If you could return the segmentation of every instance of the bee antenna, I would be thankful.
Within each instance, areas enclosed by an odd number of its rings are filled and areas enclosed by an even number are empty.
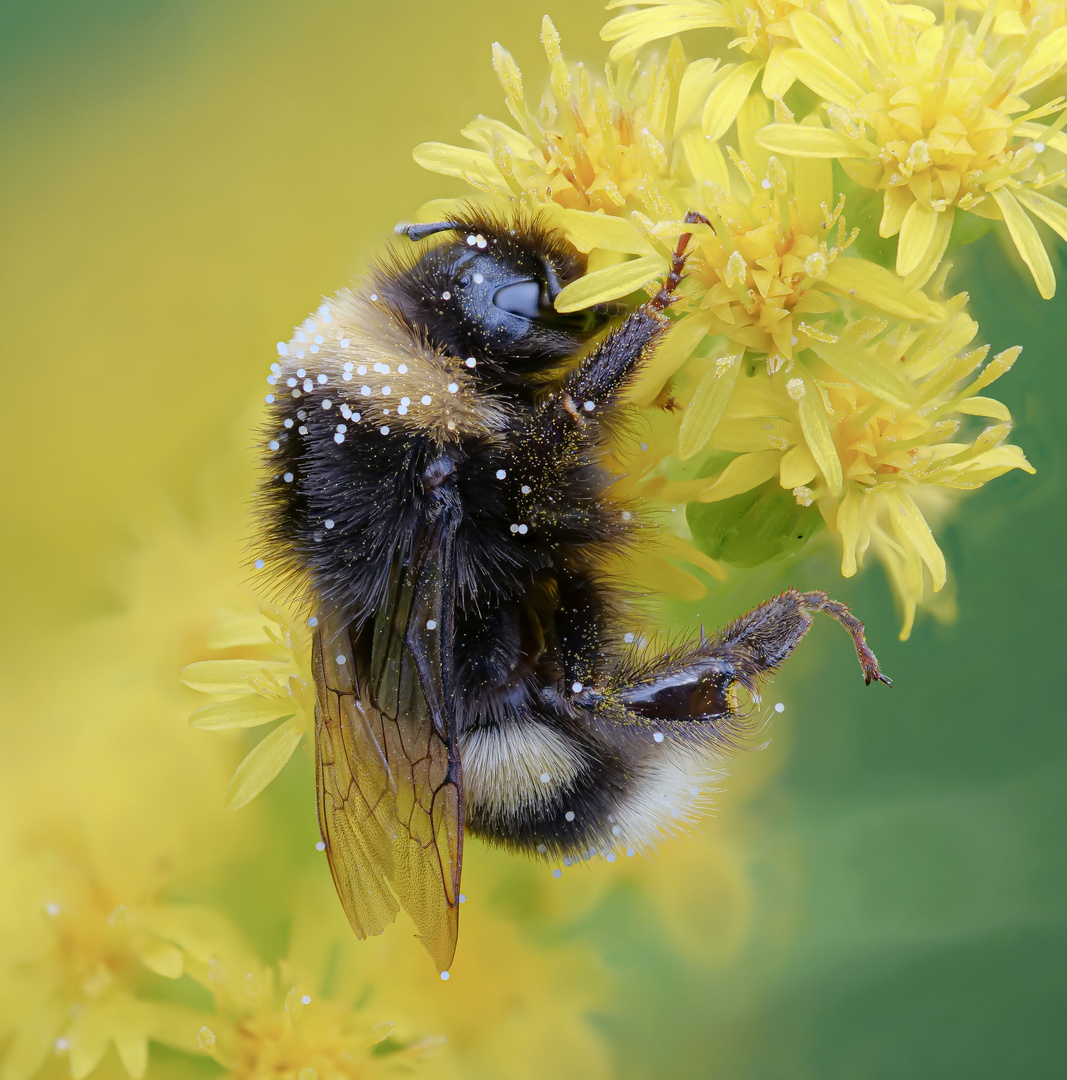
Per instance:
[[[400,223],[395,226],[394,233],[400,235],[406,235],[411,241],[418,241],[441,232],[455,230],[461,227],[459,223],[447,221],[433,223],[419,224]]]

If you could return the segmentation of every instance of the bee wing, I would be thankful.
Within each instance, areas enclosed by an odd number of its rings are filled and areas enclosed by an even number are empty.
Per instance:
[[[443,561],[447,555],[439,528],[421,544],[421,557],[395,568],[387,600],[374,624],[370,672],[357,672],[350,627],[329,616],[321,619],[315,640],[313,664],[318,695],[316,726],[319,820],[335,884],[353,929],[360,938],[380,933],[402,905],[412,918],[428,951],[442,972],[450,966],[456,946],[463,815],[460,770],[443,676],[451,654],[446,642]]]

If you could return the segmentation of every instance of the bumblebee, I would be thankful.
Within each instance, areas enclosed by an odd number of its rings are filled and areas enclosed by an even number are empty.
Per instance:
[[[467,833],[543,858],[574,859],[648,845],[693,803],[694,785],[742,736],[747,718],[737,695],[786,661],[819,611],[834,617],[852,635],[866,681],[886,683],[857,618],[822,592],[785,591],[719,631],[649,659],[623,630],[635,599],[607,572],[608,559],[652,529],[642,508],[620,498],[602,461],[612,429],[624,420],[623,391],[666,335],[690,236],[683,236],[657,293],[602,334],[611,311],[558,314],[552,303],[562,288],[586,272],[585,258],[537,218],[494,218],[472,208],[454,220],[405,227],[412,253],[392,255],[359,290],[338,292],[302,325],[271,368],[262,532],[273,562],[306,585],[313,607],[316,765],[320,830],[339,897],[357,936],[377,935],[405,908],[444,978],[456,949],[463,842]]]

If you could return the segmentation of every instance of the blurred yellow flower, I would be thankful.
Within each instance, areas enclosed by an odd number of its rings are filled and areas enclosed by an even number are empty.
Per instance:
[[[296,623],[279,609],[263,608],[253,612],[227,612],[206,643],[214,649],[254,649],[256,656],[231,659],[205,660],[188,665],[182,671],[182,680],[191,688],[209,694],[238,694],[199,709],[189,719],[196,728],[216,730],[254,727],[279,722],[240,762],[227,789],[227,805],[234,810],[246,805],[278,775],[312,726],[313,702],[305,666],[311,643],[305,625]]]
[[[1060,130],[1067,119],[1062,98],[1034,107],[1023,96],[1067,69],[1067,25],[1047,32],[1048,18],[1037,16],[1023,38],[999,52],[987,34],[996,8],[988,6],[976,31],[954,17],[954,6],[947,7],[946,19],[928,27],[914,26],[888,0],[868,0],[849,7],[827,4],[792,19],[800,47],[785,50],[782,58],[799,80],[820,97],[830,128],[779,121],[764,128],[756,138],[770,152],[813,158],[836,158],[857,185],[884,192],[880,236],[899,236],[896,263],[898,273],[926,281],[945,253],[957,208],[1004,221],[1043,298],[1055,295],[1055,275],[1032,215],[1067,239],[1067,210],[1062,201],[1067,137]],[[1057,113],[1060,117],[1051,123],[1038,122]]]

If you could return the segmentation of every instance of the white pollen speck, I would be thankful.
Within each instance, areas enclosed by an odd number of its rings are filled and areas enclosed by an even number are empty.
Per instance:
[[[475,284],[482,284],[484,281],[484,276],[478,272],[473,275],[473,280]]]
[[[389,396],[391,393],[391,387],[387,385],[382,387],[381,392],[383,396]]]
[[[423,395],[420,400],[423,405],[427,405],[431,404],[431,397],[428,395]]]
[[[344,363],[344,371],[348,372],[352,371],[354,366],[352,362],[350,361]]]
[[[595,402],[588,400],[584,403],[584,409],[589,412],[593,411],[595,407]]]
[[[774,705],[774,711],[780,714],[784,712],[785,708],[785,704],[779,702]]]
[[[53,901],[46,904],[45,906],[45,910],[48,915],[54,917],[58,916],[61,910],[59,904]]]
[[[575,821],[575,813],[572,811],[567,811],[564,816],[566,821],[571,822]]]
[[[633,516],[632,512],[627,510],[622,512],[621,516],[624,521],[628,521],[632,520]]]
[[[558,868],[552,869],[552,877],[556,879],[560,879],[562,875],[562,870]]]
[[[371,389],[369,385],[363,384],[360,389],[361,396],[370,396],[371,392]]]
[[[314,388],[314,384],[310,378],[305,378],[303,385],[303,390],[306,392],[311,392]]]
[[[547,847],[543,844],[538,844],[536,849],[538,853],[543,854],[547,852]]]
[[[612,828],[612,834],[616,836],[621,836],[622,832],[622,827],[616,824]]]
[[[474,357],[470,357],[465,360],[465,364],[467,367],[472,369],[476,367],[477,362]]]
[[[348,348],[350,345],[350,340],[347,338],[342,338],[339,343],[341,348]]]
[[[316,344],[320,344],[324,343],[324,337],[320,334],[316,334],[313,340]]]
[[[379,430],[382,435],[388,435],[390,430],[389,425],[382,425]]]
[[[299,368],[296,373],[298,378],[304,378],[306,375],[306,370],[302,368]]]
[[[286,385],[290,387],[295,387],[297,384],[297,380],[292,377],[287,379]]]
[[[302,409],[297,411],[297,418],[301,420],[307,420],[307,414],[305,410]]]
[[[361,418],[361,414],[357,412],[353,412],[350,417],[351,421],[358,422]]]
[[[301,425],[298,429],[298,434],[303,435],[307,435],[308,431],[307,426]]]
[[[498,469],[495,474],[495,475],[498,480],[502,480],[506,478],[506,471],[503,469]]]
[[[655,742],[660,743],[664,741],[664,736],[662,732],[654,732],[653,737]]]
[[[255,569],[262,569],[264,566],[264,560],[261,558],[255,560],[254,565]]]
[[[277,376],[273,374],[267,377],[266,380],[269,385],[275,385],[277,381]]]
[[[511,534],[518,534],[519,527],[517,523],[512,523],[509,527]]]
[[[298,359],[303,359],[305,356],[305,349],[299,349],[296,355]]]
[[[316,344],[312,344],[309,348],[309,352],[316,355],[319,351],[319,346]]]
[[[431,619],[426,621],[426,629],[431,631],[436,629],[437,625],[436,620]]]
[[[320,840],[315,845],[315,849],[320,852],[324,852],[326,847],[325,843]]]
[[[1044,142],[1036,142],[1032,144],[1036,153],[1042,153],[1046,148]]]
[[[583,685],[581,682],[575,681],[572,685],[571,689],[573,693],[580,693],[583,689]]]
[[[606,861],[610,863],[614,863],[617,857],[614,852],[608,852],[605,856]]]
[[[293,473],[287,471],[283,476],[283,481],[287,483],[291,483],[293,481],[294,477]]]
[[[397,369],[399,374],[405,374],[408,372],[408,368],[406,364],[400,364]]]
[[[309,1005],[312,999],[310,995],[304,994],[301,998],[301,1003],[305,1005]]]
[[[328,398],[324,398],[321,403],[321,407],[325,410],[329,410],[332,406],[332,401]]]
[[[624,641],[627,643],[632,643],[635,639],[635,635],[632,633],[626,633],[624,636]]]
[[[307,341],[307,335],[302,331],[298,331],[295,335],[295,341],[303,343]]]
[[[347,382],[347,381],[351,381],[352,375],[351,371],[344,371],[342,375],[342,379]]]
[[[408,410],[406,406],[402,405],[397,408],[397,414],[403,416],[407,414]]]
[[[359,365],[356,369],[357,374],[362,375],[367,375],[367,369],[366,365]]]
[[[327,530],[331,530],[335,527],[335,523],[333,519],[327,519],[324,521],[324,525]]]
[[[626,855],[629,859],[636,855],[636,850],[632,847],[628,847],[626,850]]]
[[[477,246],[480,250],[484,250],[487,246],[487,241],[483,238],[479,238],[477,242]],[[477,279],[478,275],[475,275],[476,279]]]
[[[548,783],[551,778],[549,772],[542,772],[540,775],[540,780],[544,783]]]
[[[269,449],[272,451],[277,451],[280,446],[279,442],[276,440],[271,440],[268,444]]]
[[[470,246],[474,246],[477,242],[477,237],[473,235],[468,235],[466,238],[466,243]]]
[[[283,426],[287,429],[292,429],[294,422],[291,418],[287,418],[283,423]]]
[[[381,362],[376,362],[373,366],[373,370],[377,373],[383,373],[388,370]]]
[[[639,447],[642,452],[647,452],[648,448],[648,443],[644,442],[639,444]]]
[[[764,178],[761,182],[761,187],[765,190],[770,190],[772,186],[771,180]]]
[[[284,356],[288,356],[288,347],[286,343],[282,342],[278,342],[276,347],[279,355]]]
[[[522,485],[521,490],[520,488],[522,494],[526,495],[530,494],[532,489],[529,485]]]
[[[458,392],[459,387],[457,383],[451,382],[447,388],[450,393],[454,394]]]
[[[55,1051],[57,1054],[66,1052],[69,1048],[69,1040],[65,1037],[62,1036],[55,1039],[54,1046]]]
[[[448,290],[441,293],[441,299],[447,301],[451,299],[451,294]]]
[[[450,977],[450,972],[446,971],[442,971],[440,974],[441,979],[444,981],[448,981]]]
[[[328,375],[320,373],[317,377],[317,380],[320,385],[326,384],[328,381]]]
[[[466,894],[460,893],[458,898],[458,902],[462,904],[466,902],[467,898]]]
[[[343,666],[346,664],[347,660],[346,656],[343,654],[338,654],[335,658],[336,664]]]
[[[318,623],[318,619],[314,616],[310,616],[307,621],[310,627],[315,627]]]
[[[410,405],[410,399],[406,396],[401,398],[400,403],[401,406],[406,406]]]
[[[378,299],[378,295],[376,293],[372,293],[371,295],[370,293],[370,300],[375,303]]]
[[[528,527],[525,523],[518,525],[518,533],[521,535],[526,535],[528,531]]]

